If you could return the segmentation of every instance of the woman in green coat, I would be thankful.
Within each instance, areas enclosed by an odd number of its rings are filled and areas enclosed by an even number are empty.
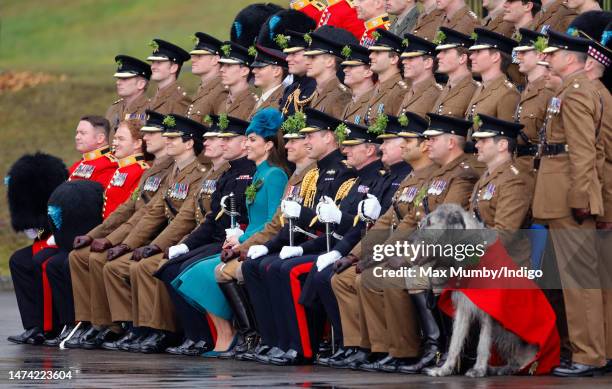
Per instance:
[[[263,229],[264,225],[271,220],[281,200],[288,179],[285,169],[285,161],[280,157],[277,133],[282,122],[282,117],[278,110],[271,108],[265,108],[256,113],[245,133],[246,137],[245,147],[247,151],[247,158],[255,162],[256,170],[246,195],[249,223],[244,232],[238,228],[226,230],[226,240],[224,247],[236,245],[243,242],[255,233]],[[195,307],[209,314],[217,331],[217,340],[214,350],[204,354],[204,356],[215,356],[230,349],[234,346],[237,336],[230,322],[233,313],[215,278],[214,269],[221,262],[219,253],[197,262],[183,271],[172,283],[177,292]]]

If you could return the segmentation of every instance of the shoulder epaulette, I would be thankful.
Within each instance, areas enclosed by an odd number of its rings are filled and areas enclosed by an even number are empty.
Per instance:
[[[407,89],[408,87],[408,86],[405,81],[401,80],[398,83],[399,86],[403,89]]]
[[[436,83],[434,84],[437,89],[439,90],[443,90],[444,87],[438,83]]]
[[[519,171],[514,165],[510,165],[510,169],[511,171],[514,175],[518,175],[519,173]]]
[[[508,88],[512,89],[516,89],[516,87],[513,83],[508,80],[505,80],[504,83]]]
[[[478,17],[473,11],[469,10],[468,11],[468,16],[469,14],[472,18],[477,19],[478,19]]]
[[[341,91],[346,92],[348,91],[348,86],[347,88],[344,84],[340,83],[339,82],[338,86]]]

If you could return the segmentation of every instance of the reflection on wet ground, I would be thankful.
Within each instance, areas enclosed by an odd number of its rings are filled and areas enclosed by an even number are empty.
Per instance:
[[[253,387],[257,386],[269,388],[301,387],[306,388],[363,388],[382,389],[427,387],[433,389],[551,388],[578,389],[612,387],[612,374],[606,377],[577,379],[563,379],[552,377],[500,377],[480,379],[471,379],[463,377],[438,378],[382,373],[366,373],[312,366],[290,367],[277,367],[248,362],[227,361],[165,355],[149,355],[107,351],[63,350],[43,347],[15,345],[5,340],[7,336],[21,332],[20,321],[14,296],[10,293],[0,293],[0,385],[4,387],[12,386],[29,387],[44,385],[48,387],[72,387],[105,388],[115,387],[144,388],[158,387],[163,388]],[[49,371],[71,373],[72,378],[63,380],[10,380],[11,372],[14,378],[19,370],[28,372]]]

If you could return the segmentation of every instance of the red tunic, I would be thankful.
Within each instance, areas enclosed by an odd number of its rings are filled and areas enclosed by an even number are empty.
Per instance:
[[[115,171],[105,190],[104,195],[103,218],[105,219],[120,205],[127,200],[138,186],[141,177],[144,171],[150,167],[144,160],[144,156],[140,155],[135,156],[133,155],[122,159],[118,161],[119,166]]]
[[[73,164],[69,169],[69,176],[68,181],[85,179],[98,182],[104,187],[106,187],[110,181],[118,165],[115,158],[110,152],[110,148],[107,146],[84,154],[83,155],[82,159]]]
[[[375,43],[376,39],[374,39],[372,35],[375,30],[379,28],[382,28],[389,31],[390,25],[389,16],[385,13],[369,20],[364,23],[364,31],[360,37],[360,43],[362,46],[369,47]]]
[[[532,374],[546,374],[559,365],[560,355],[560,341],[556,326],[556,316],[542,290],[532,281],[525,278],[515,278],[503,277],[494,280],[490,278],[472,278],[452,279],[449,283],[450,287],[443,291],[438,304],[441,310],[450,316],[454,316],[454,308],[451,298],[452,290],[458,290],[465,294],[473,303],[492,317],[507,330],[515,334],[527,343],[538,346],[539,350],[534,360],[523,367],[523,371]],[[515,264],[499,240],[488,248],[486,252],[480,259],[479,263],[470,269],[499,269],[503,267],[510,269],[518,269]]]
[[[305,14],[316,22],[318,22],[325,7],[325,6],[322,2],[314,0],[297,0],[290,3],[290,8],[301,12]]]
[[[328,5],[322,13],[318,23],[318,27],[325,25],[333,26],[346,29],[354,35],[357,39],[361,38],[365,30],[364,22],[357,17],[357,12],[352,1],[353,0],[328,0]]]

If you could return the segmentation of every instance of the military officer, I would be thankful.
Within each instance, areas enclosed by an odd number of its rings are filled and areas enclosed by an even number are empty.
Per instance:
[[[390,288],[380,295],[392,298],[394,305],[386,307],[379,306],[378,319],[384,320],[387,312],[396,311],[395,319],[401,317],[399,321],[390,321],[385,323],[388,341],[380,342],[375,337],[370,343],[363,313],[361,298],[358,292],[360,282],[356,264],[362,255],[361,242],[352,249],[351,253],[334,264],[335,274],[332,279],[332,286],[340,312],[344,343],[343,352],[328,359],[328,366],[343,368],[360,364],[368,360],[380,360],[386,352],[390,358],[380,364],[382,370],[394,371],[407,362],[404,358],[418,354],[420,340],[414,315],[414,308],[408,295],[401,289]],[[413,170],[399,186],[392,199],[392,204],[375,222],[370,232],[371,236],[400,228],[407,228],[401,222],[410,211],[415,201],[419,201],[417,195],[431,173],[438,168],[426,155],[425,140],[423,133],[427,128],[428,122],[420,116],[407,112],[408,121],[391,121],[383,136],[387,139],[403,140],[402,159],[412,166]],[[379,354],[369,355],[371,351]]]
[[[147,151],[155,156],[152,166],[143,173],[139,186],[134,195],[126,202],[120,206],[101,224],[84,235],[75,238],[74,248],[69,255],[71,277],[74,300],[75,318],[77,322],[84,322],[79,329],[79,333],[86,330],[91,320],[89,269],[89,256],[95,252],[102,252],[123,240],[146,211],[146,206],[157,196],[164,184],[169,168],[173,162],[172,158],[167,156],[164,138],[162,137],[164,116],[153,111],[146,111],[147,121],[141,129],[144,134],[143,138],[146,144]],[[65,338],[61,336],[50,345],[55,345]]]
[[[412,34],[406,34],[404,37],[404,48],[401,55],[404,77],[411,85],[402,102],[399,114],[408,111],[415,113],[422,116],[431,111],[443,88],[435,80],[433,73],[435,62],[434,58],[436,45],[431,42]]]
[[[343,47],[342,52],[344,59],[341,63],[342,69],[344,73],[344,84],[348,86],[351,90],[352,96],[351,101],[347,104],[342,116],[343,120],[349,121],[356,124],[363,124],[368,106],[368,102],[374,91],[373,73],[370,68],[369,52],[365,47],[358,45],[347,45]]]
[[[306,75],[316,80],[316,88],[310,107],[326,113],[337,118],[341,117],[346,105],[348,104],[351,98],[351,94],[348,88],[340,82],[337,76],[338,64],[341,58],[341,50],[344,45],[350,43],[357,43],[352,35],[345,30],[326,25],[319,28],[309,35],[310,43],[308,49],[303,53],[306,57],[307,71]]]
[[[392,23],[389,31],[398,36],[404,36],[404,34],[413,32],[419,16],[423,11],[423,6],[421,2],[410,0],[388,0],[386,3],[386,9],[389,14],[397,16],[396,18]]]
[[[584,52],[588,50],[589,41],[549,30],[549,47],[543,50],[553,71],[563,79],[563,84],[549,104],[547,112],[551,117],[541,144],[542,152],[536,183],[533,206],[533,216],[549,228],[559,270],[565,308],[571,358],[568,363],[553,370],[553,374],[561,376],[586,376],[597,374],[606,363],[602,291],[598,287],[599,278],[594,235],[590,232],[595,230],[595,216],[603,214],[601,186],[597,173],[596,135],[603,109],[594,85],[584,73],[585,57]],[[588,289],[580,286],[588,284]],[[575,265],[580,272],[573,270]]]
[[[567,2],[563,0],[542,0],[541,3],[542,4],[541,9],[535,16],[527,28],[543,33],[547,33],[548,30],[565,31],[573,20],[577,15],[576,11],[568,7]]]
[[[273,266],[282,266],[285,262],[281,260],[278,255],[266,255],[279,252],[283,246],[287,245],[295,238],[295,245],[303,241],[303,235],[290,234],[287,222],[277,235],[264,244],[251,246],[247,254],[248,259],[243,263],[242,271],[252,304],[255,308],[256,319],[260,324],[266,322],[259,319],[257,312],[266,312],[257,306],[270,306],[278,299],[278,306],[282,306],[283,310],[275,310],[275,323],[285,323],[277,328],[277,344],[267,345],[258,349],[257,357],[280,358],[282,364],[299,363],[305,360],[311,360],[316,352],[311,345],[306,314],[303,308],[298,302],[293,300],[291,290],[284,289],[287,285],[283,283],[283,292],[273,292],[275,300],[272,300],[272,288],[281,286],[273,281],[272,273],[281,272]],[[304,231],[313,231],[309,225],[316,215],[314,206],[322,196],[334,197],[340,190],[346,192],[355,174],[345,165],[343,157],[339,150],[334,132],[340,121],[322,112],[308,108],[305,112],[306,118],[305,127],[299,131],[306,136],[306,148],[309,158],[317,160],[317,168],[308,172],[303,178],[299,199],[282,202],[283,216],[287,219],[291,218],[293,226],[297,226]],[[295,268],[292,278],[294,287],[300,288],[296,283],[299,276],[308,273],[312,265],[312,261],[303,266]],[[317,229],[323,228],[318,224]]]
[[[400,60],[399,56],[403,50],[402,39],[383,29],[378,29],[375,34],[376,42],[369,47],[370,55],[370,68],[377,76],[378,80],[373,94],[368,104],[368,109],[365,120],[365,124],[369,125],[376,119],[379,114],[396,115],[399,111],[403,97],[408,91],[408,85],[402,79],[400,68]]]
[[[230,41],[226,41],[221,47],[221,58],[219,61],[221,64],[220,72],[223,85],[228,89],[229,93],[224,101],[219,101],[216,111],[234,117],[244,120],[247,120],[257,102],[257,96],[251,92],[249,87],[248,78],[250,74],[250,65],[256,54],[254,47],[250,50]]]
[[[368,47],[375,43],[374,33],[376,30],[381,29],[388,30],[391,24],[389,16],[385,10],[385,0],[357,0],[356,3],[357,16],[364,24],[364,31],[360,38],[359,44]]]
[[[317,27],[327,25],[345,29],[355,36],[356,39],[361,39],[365,31],[365,27],[363,21],[358,17],[355,0],[328,0],[327,5],[321,14],[320,18],[318,20]]]
[[[534,158],[537,152],[540,131],[544,129],[547,114],[546,110],[548,103],[554,94],[553,90],[546,85],[547,64],[544,60],[544,55],[540,52],[546,39],[544,35],[531,30],[520,28],[519,31],[521,39],[515,50],[520,72],[527,76],[528,83],[521,94],[521,98],[516,110],[514,120],[524,125],[523,129],[519,130],[519,135],[517,139],[516,160],[516,166],[522,172],[534,174],[536,167],[534,167]]]
[[[232,218],[224,210],[231,212],[231,202],[235,204],[238,215],[235,219],[236,226],[244,226],[248,220],[244,192],[251,183],[255,168],[254,163],[246,158],[246,151],[241,143],[249,123],[234,117],[222,118],[215,118],[211,131],[225,136],[226,142],[222,155],[229,165],[219,178],[208,184],[214,188],[210,197],[210,208],[197,228],[190,232],[181,242],[168,250],[168,260],[153,275],[164,283],[165,292],[158,283],[155,288],[155,301],[168,294],[185,329],[186,342],[177,348],[167,350],[166,352],[193,355],[201,350],[207,351],[215,345],[204,315],[183,299],[170,284],[185,269],[201,259],[221,251],[225,236],[225,229],[234,228],[231,224]],[[152,317],[158,317],[162,320],[162,316],[154,311]],[[195,345],[190,345],[187,340],[194,341]],[[234,201],[225,197],[232,195]],[[222,207],[222,199],[225,204],[227,208]],[[153,325],[154,321],[148,321]]]
[[[437,8],[436,0],[423,0],[423,10],[419,16],[415,27],[412,33],[425,39],[430,41],[434,40],[437,31],[444,21],[444,11]]]
[[[487,11],[487,16],[483,18],[482,22],[483,28],[496,32],[507,37],[511,37],[515,30],[514,25],[510,22],[505,20],[504,15],[504,7],[506,3],[506,0],[483,0],[483,6]]]
[[[441,1],[437,1],[437,7],[444,12],[445,15],[441,26],[456,30],[465,34],[471,34],[475,28],[481,26],[481,24],[476,14],[470,10],[464,0],[443,0]]]
[[[285,54],[277,50],[256,45],[257,55],[251,67],[254,77],[254,86],[261,88],[262,92],[250,116],[252,117],[258,110],[268,107],[279,108],[280,101],[283,94],[283,80],[287,72],[288,67]]]
[[[122,55],[118,55],[114,58],[117,65],[117,69],[114,75],[116,82],[117,93],[120,98],[113,103],[108,109],[105,116],[111,125],[111,138],[121,121],[125,120],[134,114],[140,115],[144,118],[145,111],[148,101],[145,93],[151,76],[151,69],[150,65],[133,57]]]
[[[147,59],[151,64],[151,79],[157,83],[157,90],[153,98],[149,100],[147,108],[162,114],[166,114],[175,113],[181,115],[186,113],[191,100],[182,86],[178,85],[177,81],[183,64],[190,59],[189,54],[181,48],[169,42],[159,39],[153,39],[151,45],[153,52]]]
[[[227,97],[228,92],[225,88],[221,81],[219,60],[222,42],[207,34],[200,32],[194,33],[195,47],[190,52],[192,65],[191,69],[193,74],[200,77],[200,83],[185,116],[200,123],[206,115],[217,114],[215,110],[219,101],[224,101]]]
[[[469,66],[469,55],[468,48],[473,45],[473,41],[470,37],[459,32],[445,27],[441,27],[435,39],[439,72],[448,76],[448,81],[434,104],[432,111],[438,114],[442,115],[458,117],[464,117],[465,112],[468,108],[468,104],[480,84],[473,79]]]
[[[468,130],[472,123],[467,121],[451,117],[428,113],[430,121],[429,128],[422,133],[427,137],[428,157],[441,167],[430,175],[425,185],[421,188],[414,208],[400,222],[405,228],[398,229],[385,243],[395,242],[398,238],[405,239],[409,231],[415,230],[422,218],[444,203],[456,203],[467,209],[469,202],[469,198],[478,175],[468,161],[469,156],[463,151]],[[388,303],[394,307],[393,299],[397,296],[391,288],[381,288],[380,280],[373,279],[372,266],[363,271],[358,288],[362,301],[366,326],[362,330],[366,331],[374,353],[364,360],[354,362],[359,368],[370,369],[380,369],[386,356],[375,353],[379,346],[384,350],[386,339],[385,323],[394,323],[399,317],[380,315],[380,308]],[[405,280],[412,303],[416,309],[423,334],[423,350],[420,360],[413,364],[407,364],[397,367],[397,371],[407,373],[417,373],[425,367],[430,366],[436,362],[442,339],[442,331],[445,326],[439,324],[441,315],[428,305],[425,290],[429,289],[428,280],[421,277],[416,277]],[[381,305],[381,294],[385,300]],[[366,252],[362,259],[369,257]],[[391,315],[397,314],[392,309]]]
[[[117,167],[117,163],[111,152],[109,145],[110,124],[107,119],[99,116],[89,115],[81,118],[76,129],[76,134],[75,138],[76,148],[82,155],[81,159],[73,164],[68,170],[69,174],[68,181],[84,179],[99,182],[104,188],[108,185]]]

